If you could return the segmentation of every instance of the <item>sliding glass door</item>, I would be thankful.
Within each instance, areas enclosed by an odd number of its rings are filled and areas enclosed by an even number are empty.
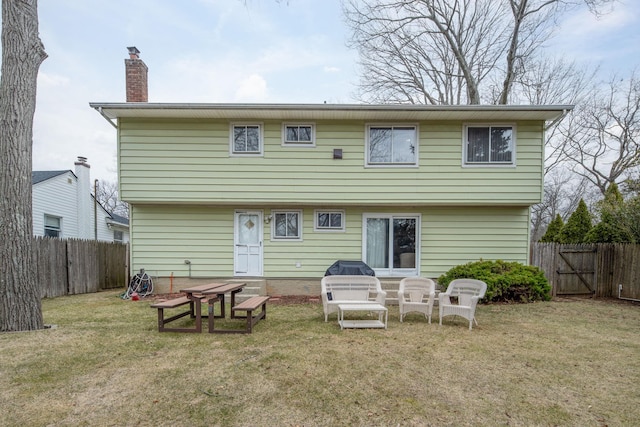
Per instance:
[[[409,276],[418,274],[419,258],[419,231],[420,215],[365,214],[363,220],[363,260],[381,276]]]

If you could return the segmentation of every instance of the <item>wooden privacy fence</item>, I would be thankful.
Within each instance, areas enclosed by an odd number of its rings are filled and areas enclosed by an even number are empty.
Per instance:
[[[617,297],[640,300],[640,244],[580,244],[576,245],[552,243],[532,243],[530,264],[536,266],[543,270],[552,287],[552,296],[573,295],[592,295],[596,297]]]
[[[34,279],[39,285],[41,298],[66,295],[96,292],[100,290],[124,287],[128,284],[128,246],[125,244],[97,241],[40,237],[34,237],[33,244],[33,250],[36,266],[36,275]]]

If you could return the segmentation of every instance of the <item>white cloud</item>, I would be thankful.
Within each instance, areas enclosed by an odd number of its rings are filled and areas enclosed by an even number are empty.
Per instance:
[[[323,70],[324,70],[325,73],[335,73],[340,72],[340,68],[333,66],[324,66]]]
[[[235,96],[235,101],[240,102],[264,102],[268,97],[267,81],[263,77],[257,74],[253,74],[240,81],[239,87],[236,91]]]

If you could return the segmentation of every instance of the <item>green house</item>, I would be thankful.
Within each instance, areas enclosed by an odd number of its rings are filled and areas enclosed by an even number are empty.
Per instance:
[[[335,260],[362,260],[370,266],[381,280],[396,281],[405,276],[437,277],[453,266],[481,259],[499,259],[528,263],[530,206],[542,200],[545,127],[562,117],[572,106],[471,106],[147,103],[139,102],[90,104],[117,128],[118,178],[121,198],[130,204],[130,265],[133,272],[143,268],[156,279],[160,290],[201,281],[241,279],[261,281],[267,294],[319,294],[319,279]]]

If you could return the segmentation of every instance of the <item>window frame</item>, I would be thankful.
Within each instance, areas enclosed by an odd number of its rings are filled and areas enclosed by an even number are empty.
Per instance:
[[[264,127],[262,122],[231,122],[229,129],[229,150],[230,156],[235,157],[260,157],[264,155]],[[245,129],[249,127],[257,127],[259,136],[259,151],[234,151],[235,146],[234,142],[235,130],[236,127],[244,127]]]
[[[346,232],[346,217],[345,210],[341,209],[316,209],[314,212],[314,232],[319,232],[323,233],[328,232]],[[319,215],[324,213],[331,214],[341,214],[341,227],[323,227],[319,226]]]
[[[462,142],[462,167],[498,167],[511,168],[516,167],[516,149],[517,145],[516,140],[517,129],[515,123],[493,122],[488,123],[484,122],[480,123],[465,123],[463,127]],[[491,128],[496,128],[499,127],[507,127],[511,128],[511,162],[500,161],[474,162],[470,162],[468,159],[468,133],[470,128],[488,128],[491,136]]]
[[[303,210],[299,209],[279,209],[277,210],[273,210],[270,212],[271,232],[271,240],[274,241],[284,242],[301,241],[303,240]],[[280,215],[282,214],[296,214],[298,217],[298,235],[289,237],[290,236],[276,236],[276,215]]]
[[[43,234],[45,237],[60,238],[62,237],[62,232],[63,218],[59,216],[47,214],[44,214],[43,223],[43,228],[44,234]],[[47,225],[47,218],[57,219],[58,223],[58,228],[52,227]],[[52,230],[56,232],[57,234],[56,236],[52,236],[47,234],[47,230]]]
[[[282,146],[287,147],[299,147],[312,148],[316,146],[316,129],[315,123],[311,122],[283,122],[282,127]],[[310,127],[311,135],[311,141],[307,142],[295,141],[291,141],[287,140],[287,128],[291,127]]]
[[[362,214],[362,260],[368,264],[367,253],[367,220],[371,218],[380,219],[390,219],[390,229],[392,232],[393,223],[394,219],[415,219],[415,253],[415,266],[412,268],[393,267],[393,239],[389,239],[388,243],[390,267],[383,268],[371,267],[375,272],[376,276],[385,277],[398,277],[420,276],[421,250],[421,238],[422,214],[418,213],[386,213],[366,212]]]
[[[419,123],[402,123],[395,122],[393,123],[367,123],[365,126],[365,167],[370,168],[415,168],[419,167],[419,157],[420,135]],[[370,157],[371,128],[391,128],[392,130],[395,128],[413,128],[415,133],[415,145],[414,162],[400,162],[378,163],[372,163]]]

